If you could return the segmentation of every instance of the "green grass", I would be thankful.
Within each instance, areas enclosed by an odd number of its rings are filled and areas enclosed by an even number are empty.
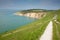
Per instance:
[[[59,24],[54,21],[53,22],[53,40],[60,40],[60,24]],[[60,22],[60,10],[56,11],[55,13],[57,16],[57,21]]]
[[[59,37],[57,33],[57,27],[56,29],[57,26],[55,22],[53,24],[53,40],[59,40],[59,38],[57,37]]]
[[[57,24],[55,21],[53,24],[53,40],[60,40],[60,24]]]

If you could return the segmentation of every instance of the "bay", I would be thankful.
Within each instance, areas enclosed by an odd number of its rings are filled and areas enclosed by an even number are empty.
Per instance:
[[[17,28],[27,24],[32,22],[36,20],[35,18],[31,18],[23,16],[17,16],[13,14],[19,10],[15,11],[17,10],[0,10],[0,33],[3,33],[7,31],[13,30]]]

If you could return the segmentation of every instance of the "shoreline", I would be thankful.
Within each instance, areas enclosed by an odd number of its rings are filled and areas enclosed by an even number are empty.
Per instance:
[[[46,13],[42,12],[43,13],[25,13],[25,14],[17,12],[18,13],[14,13],[14,15],[23,16],[34,18],[40,19],[41,18],[46,16]]]

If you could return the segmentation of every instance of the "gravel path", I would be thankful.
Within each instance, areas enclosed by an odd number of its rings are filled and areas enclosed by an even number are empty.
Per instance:
[[[52,22],[51,20],[50,22],[42,35],[39,40],[52,40],[52,35],[53,31],[52,27],[53,29],[52,25],[53,27]]]

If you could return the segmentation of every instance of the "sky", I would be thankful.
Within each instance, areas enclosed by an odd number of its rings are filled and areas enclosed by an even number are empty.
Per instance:
[[[60,9],[60,0],[0,0],[0,9],[21,9],[19,10],[26,9],[44,9],[53,10]]]

